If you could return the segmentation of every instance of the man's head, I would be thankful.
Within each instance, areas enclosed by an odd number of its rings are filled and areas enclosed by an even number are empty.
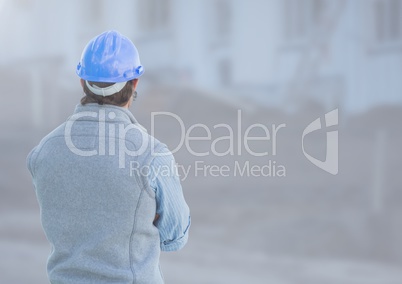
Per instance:
[[[81,101],[82,104],[90,103],[109,104],[120,106],[124,106],[129,105],[138,83],[138,78],[143,74],[144,70],[140,62],[138,51],[132,42],[126,37],[115,31],[107,31],[94,38],[88,43],[83,52],[76,71],[81,80],[81,84],[86,95]]]

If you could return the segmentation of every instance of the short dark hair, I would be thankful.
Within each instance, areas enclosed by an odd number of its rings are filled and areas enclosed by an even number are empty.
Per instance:
[[[137,97],[133,93],[133,80],[129,80],[126,84],[121,91],[110,96],[104,96],[97,95],[90,91],[85,82],[83,88],[85,95],[81,100],[81,104],[84,105],[90,103],[98,103],[99,105],[110,104],[110,105],[123,106],[129,101],[132,96]],[[95,85],[101,88],[105,88],[114,84],[114,83],[97,82],[87,81],[91,86]]]

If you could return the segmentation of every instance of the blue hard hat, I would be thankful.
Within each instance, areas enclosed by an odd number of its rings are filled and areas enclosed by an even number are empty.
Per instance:
[[[116,31],[106,31],[91,40],[84,49],[79,63],[76,70],[77,75],[81,78],[88,81],[113,83],[124,82],[140,77],[143,73],[144,69],[140,62],[138,51],[132,42],[126,37]]]

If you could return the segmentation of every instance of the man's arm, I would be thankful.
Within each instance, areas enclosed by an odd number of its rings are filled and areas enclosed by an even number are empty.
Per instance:
[[[182,248],[187,243],[188,237],[188,233],[191,221],[189,208],[184,198],[179,176],[178,175],[174,158],[167,148],[164,148],[163,155],[157,155],[154,159],[151,164],[150,186],[155,190],[156,196],[156,214],[154,222],[155,226],[159,229],[161,243],[160,244],[162,251],[176,251]]]

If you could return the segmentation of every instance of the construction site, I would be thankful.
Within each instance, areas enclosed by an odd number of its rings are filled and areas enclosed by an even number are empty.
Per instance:
[[[130,109],[137,120],[153,135],[173,150],[181,178],[183,191],[191,211],[192,221],[188,245],[177,253],[162,253],[161,266],[167,283],[204,283],[347,284],[402,284],[402,174],[402,130],[402,0],[262,0],[244,1],[212,0],[205,1],[163,0],[109,1],[66,1],[0,0],[0,33],[2,40],[0,51],[1,98],[0,127],[1,164],[0,181],[0,283],[47,283],[46,262],[51,248],[42,230],[39,207],[26,162],[27,153],[46,135],[70,116],[84,94],[75,71],[84,44],[104,30],[115,29],[127,34],[137,46],[145,72],[139,83],[137,97]],[[336,170],[325,170],[331,133],[337,133]],[[206,130],[211,130],[209,139],[181,141],[181,136],[207,137]],[[337,121],[328,123],[328,114],[336,109]],[[308,133],[307,128],[318,119],[320,127]]]

